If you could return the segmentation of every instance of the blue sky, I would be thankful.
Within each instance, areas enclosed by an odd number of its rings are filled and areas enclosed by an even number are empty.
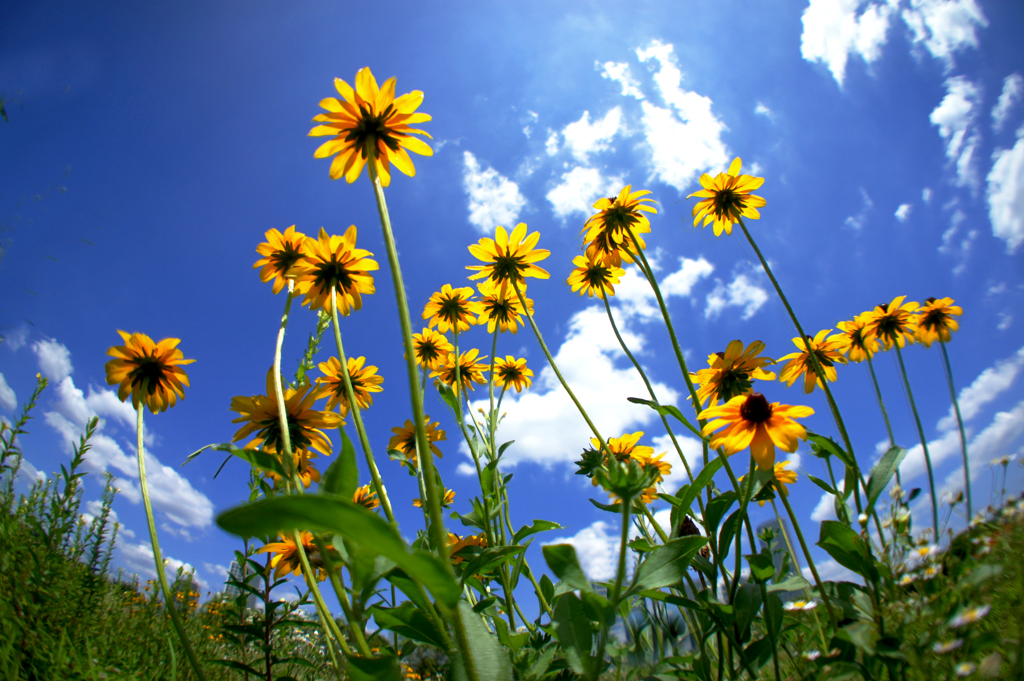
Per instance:
[[[0,334],[0,415],[11,419],[41,370],[52,379],[23,448],[33,469],[56,471],[90,414],[104,418],[89,469],[118,475],[119,566],[152,575],[134,466],[133,413],[105,386],[103,366],[118,329],[181,338],[192,386],[180,406],[148,420],[151,479],[165,554],[196,567],[198,578],[215,590],[236,546],[212,521],[245,494],[245,471],[234,461],[213,481],[220,458],[205,455],[184,469],[178,465],[191,451],[234,435],[230,398],[262,392],[282,305],[251,268],[265,230],[293,225],[307,234],[359,227],[359,245],[386,261],[370,185],[332,182],[307,133],[319,99],[334,95],[332,81],[368,65],[381,81],[396,75],[398,93],[422,89],[435,156],[416,159],[417,177],[396,175],[387,193],[414,314],[442,284],[466,285],[467,244],[521,221],[541,232],[551,279],[529,285],[539,324],[569,380],[608,437],[644,429],[644,442],[669,450],[653,413],[624,401],[645,391],[618,348],[600,306],[564,286],[592,201],[630,185],[651,190],[659,209],[647,241],[692,369],[733,339],[765,341],[769,357],[789,353],[794,332],[743,242],[692,228],[690,194],[701,172],[719,172],[740,155],[746,171],[765,177],[766,208],[751,228],[810,333],[901,295],[951,297],[966,310],[949,350],[971,437],[976,505],[989,502],[992,457],[1023,452],[1024,272],[1024,5],[970,0],[817,0],[776,3],[560,3],[396,5],[387,18],[370,6],[317,3],[255,4],[243,15],[230,3],[176,3],[171,7],[112,2],[100,9],[42,2],[6,4],[0,24],[0,86],[11,122],[0,124]],[[566,526],[544,537],[574,540],[591,576],[604,579],[612,570],[617,521],[585,501],[595,492],[572,468],[589,432],[557,388],[533,336],[522,331],[499,340],[499,354],[525,356],[538,376],[530,392],[505,402],[515,524],[546,517]],[[383,454],[390,429],[410,417],[393,293],[383,269],[362,310],[343,321],[347,352],[381,368],[385,386],[364,418],[406,535],[420,526],[414,481]],[[905,355],[942,489],[954,489],[961,476],[959,445],[937,351],[913,347]],[[665,401],[680,400],[684,387],[651,300],[632,271],[614,299],[617,318]],[[835,390],[863,465],[869,465],[885,435],[864,365],[841,368]],[[449,418],[441,418],[449,435],[440,469],[464,513],[476,484]],[[919,443],[892,360],[883,355],[876,363],[900,445]],[[810,428],[834,435],[823,398],[777,384],[761,386],[770,400],[815,407]],[[794,506],[808,520],[826,518],[820,490],[803,479],[793,491]],[[295,365],[315,316],[296,314],[286,341],[286,369]],[[920,456],[912,451],[903,473],[926,488]],[[476,329],[463,340],[489,353],[489,338]],[[800,467],[821,476],[819,462],[800,449]],[[100,496],[99,475],[86,484],[86,500]],[[428,413],[447,417],[437,397],[428,397]],[[1012,465],[1009,488],[1020,490],[1021,468]],[[927,507],[917,505],[919,526],[927,525]],[[683,470],[676,460],[670,493]]]

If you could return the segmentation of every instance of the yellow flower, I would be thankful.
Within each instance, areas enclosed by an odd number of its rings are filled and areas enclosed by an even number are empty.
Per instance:
[[[638,431],[631,434],[625,434],[617,438],[610,438],[606,441],[610,452],[619,462],[624,461],[631,457],[639,460],[653,456],[654,452],[653,448],[648,446],[637,445],[640,438],[644,435],[644,431]],[[600,441],[596,438],[591,438],[591,443],[595,449],[600,449]]]
[[[475,317],[483,313],[483,305],[478,301],[471,300],[474,293],[472,287],[464,287],[455,289],[449,284],[445,284],[440,291],[432,294],[423,311],[422,318],[429,321],[428,325],[432,328],[436,326],[440,332],[445,333],[451,329],[457,329],[460,333],[466,331],[476,323]]]
[[[952,317],[962,315],[962,308],[953,304],[953,299],[947,297],[939,299],[933,298],[926,299],[925,304],[917,310],[918,314],[916,338],[928,347],[937,340],[945,343],[951,341],[951,333],[958,330],[958,322]]]
[[[499,288],[488,280],[477,285],[483,298],[480,302],[483,309],[476,323],[483,325],[486,321],[488,328],[488,333],[493,333],[495,328],[499,328],[502,332],[509,331],[516,333],[522,321],[523,308],[514,292],[509,290],[503,295]],[[533,300],[525,297],[525,287],[521,290],[528,310],[532,315],[533,307]]]
[[[471,349],[459,354],[458,365],[459,378],[463,386],[470,391],[474,390],[472,383],[487,383],[482,373],[490,368],[487,364],[482,362],[487,357],[480,357],[480,362],[476,362],[479,351],[475,349]],[[429,377],[438,377],[440,381],[452,387],[455,392],[459,393],[459,387],[455,385],[456,379],[456,355],[450,352],[444,362],[439,364],[437,368],[431,373]]]
[[[757,219],[761,216],[756,208],[766,206],[765,198],[749,194],[763,185],[764,179],[747,175],[740,175],[741,161],[738,156],[733,161],[726,173],[720,173],[714,178],[705,172],[699,180],[703,189],[691,194],[686,198],[697,196],[703,198],[692,209],[695,227],[703,217],[705,226],[714,221],[714,234],[719,237],[723,231],[730,235],[733,224],[738,223],[740,216]]]
[[[748,447],[760,470],[773,470],[776,446],[788,452],[796,451],[799,439],[806,439],[806,429],[792,419],[807,417],[815,412],[811,407],[784,405],[777,402],[769,404],[761,393],[752,393],[735,397],[724,405],[709,407],[701,412],[700,419],[709,421],[702,430],[706,437],[725,425],[724,430],[711,436],[710,445],[715,448],[722,447],[728,457]]]
[[[138,410],[140,403],[145,403],[152,413],[162,412],[175,405],[178,399],[184,399],[183,386],[189,386],[187,373],[179,366],[192,363],[196,360],[183,358],[183,353],[176,348],[181,339],[167,338],[157,343],[144,334],[136,333],[131,334],[117,330],[126,345],[112,346],[106,353],[115,358],[105,364],[107,384],[119,384],[118,397],[123,402],[131,394],[133,406]]]
[[[592,207],[600,212],[588,218],[581,232],[586,249],[587,258],[595,263],[602,262],[615,268],[621,267],[621,261],[633,262],[632,255],[637,250],[632,238],[635,237],[640,248],[644,249],[646,245],[640,235],[650,232],[650,224],[645,212],[658,213],[654,207],[646,204],[655,202],[649,198],[641,198],[650,193],[647,189],[631,193],[631,185],[626,185],[616,197],[600,198]]]
[[[454,502],[455,494],[454,490],[445,488],[443,497],[441,501],[441,506],[444,508],[449,508]],[[416,508],[423,508],[423,501],[419,498],[415,498],[411,501]]]
[[[902,348],[907,342],[914,343],[917,330],[916,310],[920,306],[915,302],[903,303],[905,296],[897,296],[890,304],[880,304],[874,309],[862,315],[866,323],[865,328],[866,335],[871,338],[876,338],[884,344],[886,350],[891,350],[894,344]]]
[[[813,392],[815,385],[823,388],[823,383],[814,369],[810,353],[813,352],[821,366],[826,379],[833,383],[837,378],[835,363],[847,364],[847,359],[842,355],[843,341],[837,336],[825,337],[832,329],[826,329],[818,332],[814,338],[793,338],[793,342],[800,351],[783,356],[778,361],[790,360],[783,368],[779,376],[779,381],[785,381],[789,387],[803,374],[805,394]]]
[[[453,565],[457,565],[463,562],[466,558],[457,554],[463,550],[470,547],[475,547],[479,549],[483,549],[487,548],[487,542],[486,537],[482,533],[478,535],[468,535],[463,538],[453,533],[449,533],[447,540],[449,551]]]
[[[776,462],[774,465],[774,476],[781,494],[789,494],[786,485],[795,483],[798,478],[797,472],[785,469],[791,463],[788,461]],[[758,502],[760,506],[764,506],[766,501],[762,500]],[[746,476],[740,476],[737,481],[742,481]]]
[[[360,176],[367,160],[375,164],[382,185],[387,187],[391,180],[390,163],[407,176],[415,176],[415,167],[406,150],[430,157],[433,150],[424,142],[412,134],[431,136],[426,132],[409,126],[431,120],[430,115],[416,112],[423,99],[422,91],[414,91],[395,98],[395,78],[388,79],[380,89],[369,67],[358,70],[354,89],[343,80],[335,78],[335,87],[343,99],[324,98],[319,105],[328,112],[314,116],[313,121],[324,123],[311,129],[308,136],[334,136],[315,151],[314,158],[325,158],[337,154],[330,168],[330,176],[334,180],[344,176],[350,184]]]
[[[453,346],[444,335],[429,328],[424,328],[422,333],[412,335],[415,360],[420,367],[434,370],[446,355],[454,350]]]
[[[752,392],[752,380],[774,380],[776,376],[774,372],[765,371],[762,367],[773,364],[774,360],[767,357],[758,357],[766,345],[761,341],[754,341],[745,348],[741,340],[732,340],[724,352],[714,353],[708,356],[708,368],[690,374],[692,381],[700,386],[697,393],[701,406],[707,404],[709,397],[711,407],[721,402],[727,402],[735,396]]]
[[[363,485],[355,490],[353,497],[353,502],[371,511],[381,506],[376,492],[371,490],[370,485]]]
[[[321,429],[337,427],[343,423],[342,417],[336,413],[311,409],[314,403],[320,396],[319,391],[307,382],[293,389],[285,389],[282,385],[286,416],[288,424],[291,448],[294,453],[311,448],[325,455],[331,454],[331,443]],[[272,369],[267,375],[267,394],[249,397],[237,396],[232,399],[230,409],[241,414],[232,423],[245,423],[234,436],[232,441],[239,441],[254,433],[256,437],[247,444],[246,448],[254,449],[262,446],[265,451],[283,452],[282,435],[280,427],[280,414],[274,390]]]
[[[852,321],[844,321],[838,322],[837,326],[841,332],[832,337],[840,343],[844,353],[848,355],[849,360],[858,363],[871,358],[878,349],[878,343],[876,339],[869,336],[866,329],[867,323],[864,315],[859,315]]]
[[[589,297],[596,296],[602,299],[607,295],[614,296],[614,285],[618,284],[620,277],[625,276],[625,271],[619,267],[610,265],[604,260],[591,258],[588,250],[588,256],[576,256],[573,260],[573,264],[577,266],[568,277],[567,282],[574,293],[578,291],[581,296],[585,294]]]
[[[356,401],[361,410],[367,409],[372,403],[371,392],[382,392],[380,385],[383,381],[383,377],[376,375],[377,367],[372,365],[364,367],[365,357],[351,358],[347,359],[348,371]],[[328,398],[327,410],[332,411],[340,405],[340,412],[343,417],[348,414],[350,407],[346,392],[340,361],[335,357],[330,357],[328,361],[319,364],[320,371],[324,373],[323,377],[317,378],[317,382],[325,388],[325,394]]]
[[[296,275],[296,292],[306,295],[303,304],[309,305],[311,310],[316,310],[330,304],[331,291],[335,289],[339,313],[346,316],[362,307],[362,294],[372,294],[375,290],[371,272],[379,268],[378,263],[370,258],[373,254],[365,250],[355,248],[357,228],[352,224],[343,236],[329,236],[322,227],[317,239],[307,238],[304,244],[304,257],[292,268]]]
[[[310,456],[316,456],[315,452],[303,451],[293,453],[294,464],[304,488],[308,489],[313,481],[319,483],[321,479],[321,475],[319,471],[309,459]],[[282,479],[282,476],[270,471],[264,471],[264,476],[271,479],[276,490]]]
[[[271,567],[275,568],[274,576],[275,580],[290,574],[301,576],[302,568],[298,547],[291,536],[280,535],[280,543],[269,543],[260,549],[256,553],[270,552],[274,554],[271,560]],[[323,561],[318,548],[314,542],[312,532],[300,532],[301,543],[311,567],[317,572],[316,578],[319,582],[326,578],[326,572],[322,569]],[[330,545],[326,545],[328,551],[334,548]]]
[[[534,374],[526,365],[526,359],[517,359],[509,355],[504,358],[496,358],[494,367],[495,371],[495,383],[504,390],[514,387],[517,393],[524,389],[531,386],[531,378]]]
[[[295,224],[286,229],[283,234],[275,228],[264,233],[267,241],[258,245],[256,251],[264,257],[254,263],[253,269],[263,266],[259,274],[261,281],[265,283],[273,280],[273,293],[277,294],[286,286],[287,279],[294,276],[290,269],[303,257],[302,249],[307,237],[303,233],[295,231]]]
[[[533,264],[548,257],[551,252],[545,249],[535,249],[540,237],[539,231],[527,236],[527,227],[525,223],[519,223],[509,235],[502,225],[497,227],[495,238],[482,238],[478,244],[473,244],[468,247],[473,256],[488,264],[467,266],[467,269],[478,271],[468,278],[473,280],[486,278],[497,287],[501,295],[507,295],[512,288],[511,284],[525,285],[525,277],[549,278],[548,272]]]
[[[388,444],[388,449],[400,451],[406,455],[411,465],[417,466],[415,427],[411,420],[406,420],[404,426],[392,428],[393,435]],[[441,451],[434,443],[446,439],[446,432],[438,428],[439,422],[431,423],[429,415],[425,415],[424,421],[426,430],[427,441],[433,454],[439,457],[443,456]]]

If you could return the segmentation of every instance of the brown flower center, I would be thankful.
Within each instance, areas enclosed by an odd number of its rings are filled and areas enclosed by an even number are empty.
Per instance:
[[[740,408],[740,414],[744,420],[755,423],[761,423],[766,421],[772,416],[772,409],[766,398],[760,393],[751,393]]]

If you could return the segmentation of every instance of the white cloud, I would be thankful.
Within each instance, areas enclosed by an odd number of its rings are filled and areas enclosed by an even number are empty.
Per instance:
[[[681,191],[701,173],[717,167],[724,167],[729,160],[728,149],[720,137],[727,127],[711,111],[712,102],[710,98],[683,89],[680,85],[683,75],[676,61],[673,46],[655,40],[646,48],[637,49],[637,55],[641,62],[657,62],[658,68],[654,80],[662,99],[670,108],[661,108],[646,100],[641,103],[643,113],[642,120],[646,142],[650,153],[649,172],[651,179],[656,179]]]
[[[1024,240],[1024,125],[1017,132],[1017,141],[1011,149],[1000,149],[993,153],[993,165],[987,177],[987,196],[989,207],[989,215],[994,235],[1006,241],[1008,254],[1014,254]]]
[[[124,542],[117,540],[116,545],[116,555],[127,571],[151,579],[156,579],[155,559],[152,548],[148,543],[138,543]],[[192,565],[169,556],[163,555],[165,573],[169,581],[174,580],[180,567],[186,575],[193,572],[192,578],[204,591],[209,589],[209,583],[195,574],[195,569]]]
[[[26,344],[29,333],[29,327],[24,323],[9,333],[3,335],[3,345],[15,352]]]
[[[897,209],[894,214],[898,221],[902,223],[906,221],[909,217],[912,211],[913,206],[910,204],[901,204]]]
[[[997,329],[1002,331],[1008,329],[1012,325],[1013,317],[1008,311],[1004,311],[999,313],[999,321],[997,325]]]
[[[212,564],[208,562],[204,562],[203,566],[206,571],[211,574],[221,578],[226,579],[228,575],[228,570],[225,566],[218,564]]]
[[[959,186],[976,186],[977,178],[974,166],[974,155],[980,143],[981,138],[974,125],[980,106],[981,88],[963,76],[954,76],[945,81],[947,93],[940,104],[931,112],[929,119],[932,124],[939,127],[939,132],[946,144],[946,157],[956,166]]]
[[[706,296],[705,319],[715,318],[728,307],[737,307],[743,310],[742,319],[746,320],[752,317],[768,300],[768,295],[761,286],[746,274],[737,274],[727,286],[717,278],[715,289]]]
[[[612,303],[615,309],[620,309],[629,317],[644,321],[660,319],[660,310],[656,303],[656,298],[648,281],[634,268],[629,268],[621,279]],[[663,295],[666,299],[675,296],[685,298],[690,297],[694,286],[714,272],[714,266],[702,256],[697,259],[679,258],[679,269],[665,276],[659,283]],[[657,268],[652,262],[652,267]]]
[[[978,375],[972,383],[959,391],[958,398],[961,414],[965,422],[969,421],[979,414],[983,407],[994,400],[1002,393],[1011,387],[1024,366],[1024,346],[1016,354],[1009,358],[1001,360]],[[958,428],[952,405],[948,414],[938,422],[938,427],[942,432]]]
[[[37,357],[41,371],[52,383],[58,383],[71,374],[73,370],[68,349],[60,343],[54,340],[41,340],[32,344],[32,348]]]
[[[578,166],[562,175],[560,183],[548,192],[546,196],[556,216],[562,220],[567,219],[574,214],[580,214],[584,219],[593,213],[592,206],[599,197],[616,195],[623,185],[621,177],[605,178],[598,169]]]
[[[901,16],[911,32],[913,41],[924,46],[932,56],[945,62],[947,69],[952,67],[954,53],[967,48],[978,48],[977,27],[987,27],[988,23],[975,0],[910,0],[908,8],[902,11]]]
[[[868,214],[874,205],[872,199],[864,188],[860,186],[859,190],[862,197],[861,208],[856,216],[848,216],[844,222],[846,226],[859,231],[864,226]]]
[[[483,168],[474,155],[468,151],[464,151],[464,160],[463,184],[469,199],[469,222],[481,232],[490,235],[498,225],[513,227],[518,221],[519,214],[527,204],[517,184],[490,167]]]
[[[601,65],[601,69],[602,77],[619,83],[623,96],[633,97],[639,100],[645,99],[644,94],[640,90],[636,82],[631,75],[628,63],[618,63],[609,61]]]
[[[802,17],[801,55],[806,61],[823,63],[832,74],[839,86],[842,87],[849,55],[858,55],[868,64],[881,57],[881,49],[885,42],[892,12],[890,5],[871,2],[862,11],[858,12],[864,3],[860,0],[811,0]]]
[[[615,577],[619,544],[619,530],[613,527],[609,533],[610,526],[605,521],[597,521],[570,537],[562,537],[552,540],[550,544],[572,544],[575,548],[580,565],[589,578],[594,581],[606,581]]]
[[[714,266],[703,257],[695,260],[683,257],[679,257],[680,269],[666,277],[659,283],[664,297],[672,296],[689,297],[694,286],[701,280],[709,276],[714,271]]]
[[[620,107],[613,107],[602,119],[591,122],[589,111],[584,111],[580,119],[567,125],[562,131],[562,136],[565,141],[565,148],[569,150],[577,161],[588,164],[590,154],[608,150],[610,141],[622,131],[622,111]]]
[[[559,137],[556,131],[549,129],[545,145],[545,152],[550,156],[557,154],[559,147]]]
[[[760,115],[765,117],[774,122],[776,115],[769,107],[762,103],[763,102],[758,101],[755,107],[754,111],[755,115]]]
[[[14,391],[7,383],[2,373],[0,373],[0,405],[7,411],[13,412],[17,405],[17,399]]]
[[[673,465],[670,474],[664,478],[661,484],[662,491],[669,494],[675,494],[682,484],[690,482],[689,478],[669,435],[666,434],[653,438],[652,444],[655,449],[656,454],[667,453],[664,459]],[[670,420],[673,427],[673,432],[692,473],[696,475],[703,466],[703,448],[701,441],[691,436],[683,435],[685,427]],[[659,524],[668,525],[667,521],[663,524],[659,518]]]
[[[1014,106],[1024,97],[1024,77],[1019,73],[1014,73],[1005,78],[1002,92],[991,112],[993,129],[997,132],[1001,130]]]
[[[922,191],[922,201],[927,204],[931,201],[933,194],[932,188],[926,187]]]

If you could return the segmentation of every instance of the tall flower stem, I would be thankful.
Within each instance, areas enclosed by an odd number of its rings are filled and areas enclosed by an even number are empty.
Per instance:
[[[773,498],[770,503],[777,520],[787,548],[797,570],[798,574],[802,573],[802,569],[797,554],[794,549],[785,524],[779,513],[777,506]],[[823,651],[829,649],[816,608],[812,613],[815,620],[818,633]],[[809,591],[805,589],[805,594],[809,601],[811,597]]]
[[[632,503],[632,499],[622,499],[621,505],[622,509],[621,528],[618,565],[610,601],[614,612],[618,612],[619,600],[626,571],[626,553]],[[610,627],[610,623],[603,621],[597,651],[598,655],[603,661]]]
[[[137,453],[140,488],[145,510],[158,581],[163,594],[165,606],[170,616],[174,628],[180,640],[192,667],[200,680],[205,681],[206,677],[191,645],[177,611],[166,577],[164,562],[159,544],[147,481],[144,456],[143,429],[143,416],[144,402],[140,402],[136,410],[137,414]]]
[[[967,441],[964,424],[960,409],[945,341],[940,340],[940,347],[951,398],[958,424],[962,450],[968,523],[973,517],[972,492],[971,487]]]
[[[895,442],[892,428],[889,416],[886,408],[884,402],[871,357],[867,356],[867,362],[872,383],[878,405],[883,416],[889,441],[890,448],[895,446]],[[896,474],[897,485],[901,485],[901,478],[899,469],[897,467]]]
[[[355,396],[341,335],[337,306],[337,294],[336,287],[332,287],[330,302],[332,323],[339,361],[341,365],[343,382],[348,403],[370,473],[372,482],[388,521],[394,526],[396,522],[388,495],[373,456],[370,444],[361,415],[361,411]]]
[[[919,435],[926,464],[928,476],[931,500],[935,541],[939,541],[938,501],[936,497],[933,469],[926,437],[923,428],[912,392],[901,351],[898,343],[894,343],[895,350],[902,379],[907,392],[907,396]]]
[[[292,530],[292,538],[296,546],[302,569],[302,573],[314,599],[314,603],[322,620],[326,622],[329,630],[346,654],[352,654],[352,650],[329,610],[317,585],[316,576],[310,564],[302,542],[301,533],[297,530]]]

